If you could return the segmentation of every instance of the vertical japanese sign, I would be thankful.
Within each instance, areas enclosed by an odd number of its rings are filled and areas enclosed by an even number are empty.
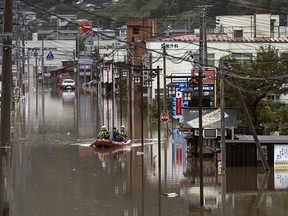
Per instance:
[[[182,96],[183,95],[182,90],[187,88],[186,85],[187,87],[186,83],[182,82],[177,82],[176,93],[176,95],[172,97],[172,118],[175,119],[180,119],[182,114],[181,106],[185,106],[185,101],[183,101]]]
[[[181,111],[182,101],[182,92],[176,92],[175,103],[176,115],[182,115],[182,109]]]

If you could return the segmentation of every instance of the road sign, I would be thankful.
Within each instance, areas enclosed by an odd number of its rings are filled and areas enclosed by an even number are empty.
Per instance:
[[[85,58],[79,58],[79,64],[92,64],[93,63],[93,59]]]
[[[82,34],[86,34],[91,33],[92,29],[92,22],[90,21],[80,21],[79,24],[80,25],[79,32]]]
[[[53,60],[54,58],[54,56],[51,50],[50,49],[47,55],[46,54],[46,59],[49,60]]]
[[[160,116],[161,123],[162,122],[167,122],[169,119],[169,115],[166,113],[162,113]]]

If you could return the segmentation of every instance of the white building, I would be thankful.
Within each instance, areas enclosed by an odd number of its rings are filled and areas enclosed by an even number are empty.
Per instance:
[[[282,34],[276,34],[278,28],[280,30],[279,21],[279,16],[276,16],[268,14],[263,15],[241,16],[225,16],[217,17],[219,20],[218,30],[217,31],[222,33],[207,34],[207,47],[208,69],[212,69],[219,66],[219,61],[222,56],[231,54],[238,59],[246,59],[252,56],[256,56],[256,52],[261,46],[266,47],[270,45],[274,47],[280,52],[287,52],[288,48],[288,40],[286,36]],[[172,36],[164,38],[152,39],[146,42],[146,48],[152,52],[152,68],[156,68],[158,65],[163,70],[163,44],[165,44],[167,54],[166,57],[166,76],[176,75],[191,75],[191,71],[197,68],[197,63],[199,54],[199,34],[182,34],[184,35]],[[164,82],[162,70],[161,75],[160,87],[163,93]],[[288,95],[281,95],[279,100],[288,101]],[[152,96],[155,97],[156,82],[153,82],[153,91]],[[167,85],[170,81],[168,79],[166,83]]]
[[[232,16],[216,16],[217,23],[216,32],[222,33],[226,33],[232,38],[275,38],[286,37],[286,35],[280,34],[280,20],[279,15],[263,14],[256,14],[252,15]]]
[[[76,15],[72,14],[64,14],[55,16],[54,15],[47,18],[51,24],[53,24],[58,27],[61,27],[66,26],[71,23],[76,23],[77,17]]]

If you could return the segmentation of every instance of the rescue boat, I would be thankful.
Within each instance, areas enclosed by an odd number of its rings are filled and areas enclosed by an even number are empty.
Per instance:
[[[122,146],[131,144],[131,140],[130,139],[125,142],[123,141],[124,142],[119,142],[111,140],[103,139],[99,139],[97,140],[90,145],[92,147],[120,147]]]

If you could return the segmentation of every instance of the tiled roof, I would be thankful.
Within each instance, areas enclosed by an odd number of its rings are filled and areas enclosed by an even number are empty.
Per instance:
[[[207,34],[207,41],[214,42],[233,42],[260,43],[267,42],[274,43],[272,42],[288,43],[288,39],[286,38],[233,38],[228,35],[229,34],[223,33],[215,33],[211,34]],[[153,41],[169,41],[173,42],[178,41],[186,42],[199,41],[199,34],[184,34],[180,35],[174,35],[163,37],[159,37],[151,39]]]

